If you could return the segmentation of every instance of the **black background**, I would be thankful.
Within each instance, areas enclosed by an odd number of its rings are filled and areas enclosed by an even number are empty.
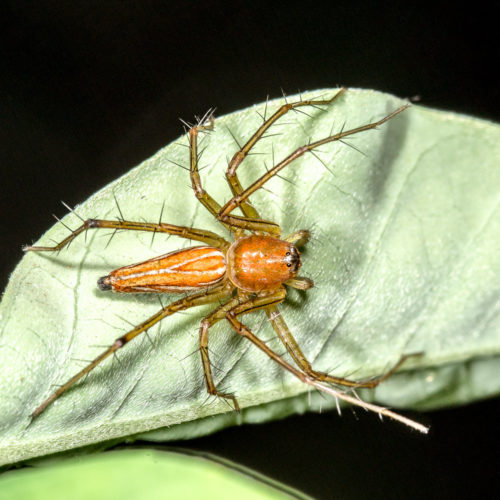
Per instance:
[[[50,213],[65,214],[59,200],[75,205],[180,135],[179,116],[188,119],[216,105],[219,116],[281,94],[339,85],[373,88],[405,97],[420,96],[423,104],[500,121],[500,89],[495,73],[499,66],[496,17],[477,2],[462,10],[451,2],[449,7],[389,6],[335,3],[330,7],[304,2],[299,6],[238,2],[177,2],[108,0],[104,2],[6,2],[0,27],[2,42],[0,135],[1,139],[1,242],[0,277],[2,289],[21,254],[21,245],[36,239],[52,224]],[[475,498],[482,492],[493,496],[498,472],[498,402],[494,401],[417,416],[433,427],[427,438],[358,411],[359,420],[347,411],[341,419],[334,414],[299,416],[261,426],[235,428],[184,444],[190,448],[209,451],[251,467],[320,498]]]

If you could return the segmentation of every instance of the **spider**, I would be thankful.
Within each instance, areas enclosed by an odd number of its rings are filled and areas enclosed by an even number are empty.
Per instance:
[[[100,290],[125,293],[162,292],[189,294],[165,306],[155,314],[115,340],[113,344],[49,396],[32,414],[32,418],[38,416],[56,399],[108,357],[160,321],[174,313],[207,304],[218,304],[202,321],[199,330],[199,344],[206,388],[209,394],[231,402],[237,412],[240,408],[235,395],[219,391],[214,382],[208,348],[210,327],[224,318],[236,333],[246,338],[284,368],[304,382],[312,381],[351,387],[375,387],[395,372],[408,356],[403,356],[391,370],[378,378],[362,381],[351,380],[314,370],[278,311],[278,306],[287,296],[286,286],[308,291],[313,285],[313,281],[298,274],[301,266],[299,247],[307,243],[311,233],[303,228],[283,238],[278,223],[263,219],[249,200],[250,196],[297,158],[323,145],[381,125],[407,108],[403,106],[377,121],[349,130],[340,132],[298,148],[270,169],[247,188],[243,189],[236,171],[255,145],[275,122],[292,110],[306,106],[317,107],[328,105],[338,99],[346,90],[341,88],[331,99],[313,99],[284,104],[258,128],[248,141],[234,155],[228,165],[226,175],[233,197],[222,206],[203,189],[199,173],[198,135],[213,129],[215,120],[210,112],[188,129],[191,186],[197,199],[234,236],[231,242],[211,231],[165,223],[135,222],[122,219],[116,220],[87,219],[67,237],[54,246],[26,246],[24,251],[49,252],[61,250],[80,234],[90,229],[104,228],[165,233],[200,242],[204,244],[179,250],[136,264],[116,269],[97,281]],[[285,360],[254,334],[238,317],[263,309],[270,323],[294,362],[295,366]],[[232,213],[238,208],[242,211],[242,216]]]

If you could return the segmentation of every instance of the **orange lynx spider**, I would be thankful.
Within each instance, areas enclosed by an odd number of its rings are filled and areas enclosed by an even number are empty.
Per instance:
[[[332,98],[307,100],[284,104],[264,122],[229,162],[226,175],[233,197],[222,207],[202,187],[198,166],[198,133],[213,130],[214,120],[210,113],[189,129],[190,173],[192,188],[198,200],[235,237],[232,243],[211,231],[162,223],[88,219],[67,237],[53,247],[27,246],[24,251],[58,251],[87,229],[105,228],[165,233],[204,243],[204,245],[176,251],[133,265],[123,267],[98,280],[100,290],[126,293],[139,292],[193,293],[168,305],[118,339],[107,349],[42,402],[32,414],[33,418],[39,415],[56,399],[110,355],[166,317],[180,311],[210,303],[220,304],[202,320],[199,332],[199,344],[207,393],[232,401],[235,409],[240,410],[236,396],[218,391],[213,380],[208,348],[209,327],[225,318],[236,333],[248,339],[272,359],[305,383],[354,404],[401,421],[424,432],[424,427],[384,408],[364,402],[324,384],[332,384],[354,388],[375,387],[394,373],[409,356],[403,356],[391,370],[378,378],[362,381],[354,381],[314,370],[288,328],[277,307],[286,297],[286,285],[305,291],[313,286],[313,280],[297,275],[302,264],[298,247],[310,240],[309,230],[300,230],[282,238],[279,224],[262,219],[248,198],[286,166],[305,153],[325,144],[379,126],[406,109],[406,104],[380,120],[312,142],[297,149],[244,190],[235,172],[255,145],[275,122],[289,111],[300,107],[328,105],[340,97],[346,89],[340,89]],[[254,334],[237,317],[260,309],[264,310],[273,328],[297,366],[287,362]],[[244,216],[232,214],[238,207]]]

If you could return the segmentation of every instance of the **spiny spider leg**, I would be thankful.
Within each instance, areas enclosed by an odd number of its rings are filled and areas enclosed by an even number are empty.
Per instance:
[[[340,89],[331,99],[325,100],[313,100],[301,101],[294,103],[287,103],[274,113],[270,118],[265,121],[241,149],[234,155],[229,164],[226,175],[229,185],[234,196],[241,194],[243,189],[235,171],[249,153],[255,144],[262,138],[264,134],[271,126],[275,122],[289,111],[302,106],[313,106],[326,105],[331,103],[344,93],[345,89]],[[260,225],[257,221],[262,220],[257,210],[250,202],[245,200],[241,202],[240,208],[246,217],[241,217],[233,215],[229,216],[227,223],[233,223],[237,227],[241,227],[246,223],[251,221],[254,225],[254,231],[275,234],[281,234],[281,229],[278,224],[264,219]],[[260,226],[259,230],[256,228]]]
[[[268,226],[263,230],[277,237],[280,236],[279,226],[275,224],[257,220],[244,219],[230,215],[233,210],[240,206],[242,202],[246,201],[250,196],[284,168],[305,153],[313,150],[318,147],[331,142],[337,141],[354,134],[376,128],[389,120],[409,107],[409,105],[405,105],[377,121],[349,130],[341,132],[298,148],[284,159],[264,174],[252,184],[240,193],[236,195],[224,205],[218,214],[218,218],[221,222],[230,224],[243,229],[255,231],[263,231],[262,226]]]
[[[235,396],[218,391],[214,383],[208,349],[209,329],[212,325],[225,318],[230,313],[235,315],[239,315],[248,313],[277,304],[283,301],[286,296],[286,292],[283,287],[273,292],[264,296],[254,296],[249,298],[244,295],[240,295],[222,305],[202,320],[199,332],[199,338],[200,348],[207,391],[211,394],[222,398],[229,399],[233,402],[235,410],[239,412],[240,408]]]
[[[66,246],[80,234],[89,229],[102,228],[121,230],[148,231],[153,232],[166,233],[184,238],[203,242],[211,246],[219,248],[227,248],[229,245],[224,239],[215,233],[205,230],[180,226],[164,223],[157,223],[137,222],[121,220],[110,220],[88,219],[67,237],[54,246],[50,247],[42,246],[27,246],[22,249],[25,251],[56,251],[60,250]]]
[[[203,189],[199,172],[198,163],[199,159],[198,152],[198,135],[200,131],[211,131],[214,127],[214,119],[212,113],[207,117],[203,117],[198,124],[190,128],[189,133],[190,163],[190,175],[192,187],[196,197],[207,210],[216,218],[221,209],[221,207],[219,203]],[[234,228],[230,223],[223,223],[225,227],[234,233],[239,235],[242,231],[238,228]]]
[[[226,284],[222,284],[210,290],[206,290],[178,300],[166,306],[149,318],[135,327],[124,335],[116,339],[114,343],[52,394],[32,413],[31,417],[34,418],[44,411],[45,408],[108,357],[136,337],[147,330],[166,317],[183,310],[202,305],[219,301],[228,297],[233,287]]]
[[[364,402],[358,398],[339,391],[332,390],[288,363],[274,351],[268,347],[266,343],[260,340],[251,330],[238,320],[234,314],[229,312],[226,318],[236,332],[249,340],[276,362],[304,383],[316,389],[331,395],[336,398],[361,407],[376,413],[381,417],[386,416],[413,428],[425,434],[428,432],[428,428],[403,416],[393,412],[387,408]]]
[[[237,297],[220,306],[202,320],[199,332],[199,345],[206,387],[207,392],[212,395],[226,399],[231,400],[236,411],[240,411],[239,405],[235,396],[231,394],[221,392],[217,389],[213,380],[212,370],[208,348],[208,338],[209,328],[214,324],[224,318],[229,310],[239,303],[240,299]]]
[[[307,375],[287,362],[280,356],[270,348],[268,347],[266,343],[259,339],[256,335],[251,332],[251,330],[238,320],[233,312],[229,312],[226,316],[226,318],[234,330],[240,335],[246,338],[263,351],[272,359],[303,382],[308,384],[309,380]]]
[[[198,165],[198,135],[200,131],[211,131],[214,126],[214,120],[211,114],[208,119],[202,118],[198,124],[190,128],[189,133],[190,157],[190,171],[192,187],[196,196],[205,207],[229,229],[237,234],[241,234],[241,228],[246,229],[248,225],[252,223],[252,230],[258,232],[265,232],[280,235],[281,231],[279,225],[270,221],[261,221],[258,211],[248,202],[242,199],[241,207],[244,217],[227,214],[224,222],[220,218],[221,206],[202,188]],[[233,157],[228,166],[226,175],[230,188],[235,196],[242,193],[243,189],[236,174],[236,169],[257,142],[271,126],[275,122],[289,111],[302,106],[311,106],[328,105],[344,93],[346,89],[340,89],[332,98],[323,100],[307,100],[294,103],[288,103],[282,106],[267,120],[261,126],[247,142]]]
[[[333,395],[335,397],[349,402],[375,412],[381,416],[386,416],[404,423],[423,433],[428,433],[428,428],[399,415],[383,407],[364,402],[354,397],[341,392],[331,391],[312,377],[296,368],[287,362],[274,351],[268,347],[266,343],[260,340],[252,331],[236,318],[235,314],[229,311],[226,318],[236,332],[249,340],[277,363],[295,376],[304,383],[314,388]]]
[[[317,381],[358,388],[374,388],[393,375],[406,360],[411,357],[420,355],[420,353],[409,354],[401,356],[398,362],[388,371],[379,377],[363,381],[356,381],[345,378],[332,376],[326,373],[314,370],[302,351],[285,322],[277,307],[271,307],[266,309],[266,313],[275,331],[290,355],[295,362],[308,376]]]
[[[223,225],[237,236],[243,236],[242,226],[251,221],[256,231],[267,232],[267,228],[272,226],[275,232],[281,232],[278,225],[270,221],[260,222],[256,220],[234,215],[229,215],[225,221],[221,221],[218,216],[221,207],[202,187],[198,166],[198,146],[197,139],[200,131],[209,131],[213,129],[214,123],[213,115],[209,115],[207,126],[206,121],[203,117],[199,124],[192,127],[189,131],[190,155],[190,172],[192,187],[197,198],[207,210],[219,220]]]
[[[237,176],[236,171],[239,166],[247,156],[256,143],[260,140],[268,129],[279,119],[291,110],[305,106],[315,106],[328,105],[341,96],[346,91],[342,87],[331,99],[323,99],[305,100],[292,103],[287,103],[283,105],[269,118],[263,123],[246,143],[232,158],[227,168],[226,177],[234,197],[244,192],[242,186]],[[240,206],[244,214],[251,219],[260,219],[258,212],[247,200],[242,200]]]

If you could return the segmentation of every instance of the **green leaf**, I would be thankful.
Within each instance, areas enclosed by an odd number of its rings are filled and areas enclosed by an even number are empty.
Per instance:
[[[270,182],[251,199],[265,218],[279,222],[285,233],[308,227],[314,235],[303,254],[302,274],[313,278],[317,286],[305,293],[292,290],[280,311],[315,368],[360,379],[385,372],[404,353],[423,351],[425,356],[408,361],[403,371],[363,397],[401,408],[427,409],[472,401],[499,393],[500,312],[500,216],[500,126],[460,115],[414,106],[374,131],[369,131],[320,148],[318,155],[328,168],[312,155],[301,157]],[[197,327],[210,306],[172,316],[118,352],[118,360],[109,359],[54,403],[28,427],[30,414],[52,391],[55,384],[63,383],[82,366],[81,360],[91,359],[128,329],[159,310],[157,297],[149,295],[119,295],[98,291],[95,281],[112,269],[190,245],[182,239],[157,235],[151,246],[151,234],[127,232],[117,234],[107,247],[109,232],[93,230],[57,255],[28,253],[13,273],[0,308],[0,463],[11,463],[22,459],[158,429],[147,437],[154,439],[190,438],[233,423],[262,421],[311,408],[334,406],[336,401],[308,397],[307,388],[221,322],[211,329],[210,349],[218,386],[235,394],[244,409],[240,415],[230,411],[226,402],[207,397],[197,346]],[[81,217],[116,218],[119,214],[114,197],[128,220],[157,221],[164,201],[163,222],[205,228],[229,236],[193,196],[187,172],[170,162],[188,165],[185,135],[75,209]],[[247,187],[273,163],[307,142],[328,136],[332,130],[353,128],[383,117],[404,103],[395,97],[370,91],[350,90],[324,112],[317,109],[287,115],[255,149],[260,154],[249,157],[238,171],[242,184]],[[223,175],[228,160],[238,149],[232,135],[243,143],[261,123],[264,104],[216,119],[216,130],[204,140],[202,180],[207,191],[222,203],[231,196]],[[264,340],[275,337],[262,311],[242,318]],[[58,223],[39,240],[42,245],[65,238],[69,231]],[[70,213],[63,224],[75,229],[81,222]],[[268,344],[282,354],[284,349],[275,338]],[[283,100],[268,103],[268,116]],[[334,95],[332,89],[305,95]]]
[[[12,471],[0,476],[0,500],[15,499],[19,500],[36,498],[42,500],[46,498],[52,500],[72,498],[74,500],[121,498],[134,499],[194,498],[213,499],[242,499],[283,500],[293,498],[306,499],[310,497],[248,469],[208,456],[185,455],[178,453],[147,450],[121,450],[96,455],[66,460],[35,467]]]

